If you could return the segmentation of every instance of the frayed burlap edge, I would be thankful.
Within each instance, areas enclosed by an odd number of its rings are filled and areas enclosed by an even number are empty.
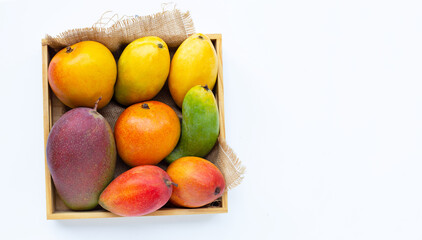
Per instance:
[[[234,151],[226,142],[226,141],[219,138],[219,140],[212,150],[206,158],[208,160],[214,163],[220,169],[224,176],[228,190],[232,189],[239,185],[243,180],[246,169],[242,164],[239,158]]]
[[[157,36],[163,39],[169,47],[177,47],[189,36],[195,33],[194,25],[191,16],[189,12],[182,12],[177,8],[172,10],[164,11],[145,16],[138,16],[118,21],[108,28],[98,27],[94,23],[94,27],[72,29],[61,33],[54,37],[47,34],[45,38],[46,44],[57,51],[67,46],[69,46],[81,41],[91,40],[99,42],[103,44],[113,52],[117,51],[120,47],[133,41],[141,37],[150,36]]]

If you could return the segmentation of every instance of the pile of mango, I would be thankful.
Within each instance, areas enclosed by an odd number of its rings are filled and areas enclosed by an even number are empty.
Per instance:
[[[204,159],[216,143],[219,133],[219,120],[217,104],[212,90],[216,82],[218,66],[218,57],[210,40],[205,34],[194,34],[185,40],[179,47],[171,60],[167,44],[158,37],[143,37],[128,44],[118,59],[117,64],[114,56],[103,44],[92,41],[83,41],[67,47],[58,52],[51,60],[48,71],[48,78],[51,89],[61,102],[72,109],[66,112],[52,127],[47,142],[47,162],[56,190],[66,206],[73,210],[87,210],[95,208],[99,205],[105,209],[120,216],[138,216],[148,214],[161,208],[169,201],[176,206],[191,208],[201,207],[212,202],[221,196],[225,190],[225,180],[219,169],[212,163]],[[113,97],[120,104],[127,107],[119,117],[114,127],[114,132],[106,120],[97,110],[107,105]],[[164,103],[152,100],[164,86],[167,79],[170,93],[177,106],[182,108],[182,120],[180,120],[173,109]],[[131,168],[113,180],[117,155]],[[169,165],[166,171],[156,165],[165,160]]]

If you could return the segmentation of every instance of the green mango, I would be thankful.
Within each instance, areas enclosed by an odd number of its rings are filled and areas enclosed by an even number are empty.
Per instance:
[[[166,161],[170,163],[182,157],[189,156],[203,157],[211,151],[217,140],[219,133],[219,118],[217,104],[212,91],[206,86],[197,85],[191,88],[187,93],[184,98],[182,106],[182,128],[181,137],[175,149],[166,157]]]

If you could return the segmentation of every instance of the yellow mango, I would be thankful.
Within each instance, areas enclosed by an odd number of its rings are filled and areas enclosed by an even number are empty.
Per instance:
[[[211,41],[205,34],[197,33],[186,39],[179,47],[173,57],[171,64],[168,83],[171,95],[178,106],[181,107],[186,94],[193,86],[200,85],[204,86],[208,84],[208,88],[212,90],[215,84],[217,75],[218,63],[217,55],[214,47]]]
[[[152,99],[163,87],[169,73],[170,65],[170,56],[168,48],[165,42],[158,37],[151,36],[149,37],[144,37],[131,42],[123,51],[119,59],[117,67],[117,80],[115,88],[115,98],[119,103],[127,106],[136,103]]]

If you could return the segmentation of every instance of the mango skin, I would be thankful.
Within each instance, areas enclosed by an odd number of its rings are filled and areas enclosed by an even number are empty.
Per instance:
[[[98,109],[100,109],[109,103],[113,95],[117,74],[117,68],[115,59],[111,52],[103,44],[93,41],[83,41],[70,46],[70,49],[64,48],[55,55],[50,62],[48,72],[48,78],[50,86],[54,93],[59,99],[64,104],[71,108],[80,107],[93,107],[97,99],[102,98],[98,104]]]
[[[157,164],[173,151],[179,140],[181,130],[179,118],[172,108],[162,102],[154,101],[147,101],[140,103],[134,104],[124,110],[116,122],[115,127],[115,137],[118,154],[126,164],[130,166],[149,165],[153,165]]]
[[[193,156],[202,157],[206,155],[211,151],[217,140],[219,133],[219,117],[217,104],[212,91],[209,88],[198,85],[188,91],[183,101],[182,114],[182,131],[180,139],[177,146],[175,148],[166,158],[167,163],[171,163],[180,158],[186,156]]]
[[[151,99],[158,94],[158,93],[164,85],[169,73],[170,65],[170,56],[168,48],[165,42],[161,39],[157,37],[143,37],[132,42],[125,48],[118,61],[118,75],[115,90],[115,99],[121,104],[126,106]]]
[[[143,165],[131,169],[118,176],[115,180],[112,181],[102,193],[100,197],[99,204],[105,209],[119,216],[141,216],[156,211],[167,203],[172,193],[173,189],[170,178],[166,172],[157,166],[147,165]]]
[[[210,162],[204,159],[196,157],[183,157],[172,163],[167,169],[168,174],[174,183],[178,185],[174,189],[170,199],[170,202],[178,206],[193,208],[200,207],[212,202],[218,198],[221,197],[225,190],[225,181],[224,177],[218,168]]]
[[[183,100],[187,92],[193,87],[197,85],[207,85],[212,90],[216,82],[218,66],[218,58],[214,47],[210,39],[205,34],[198,33],[189,37],[180,45],[172,59],[168,83],[170,92],[174,100],[179,107],[182,107]]]
[[[65,113],[54,125],[49,135],[47,143],[47,162],[54,184],[59,195],[63,201],[70,209],[77,210],[90,210],[98,205],[99,195],[112,179],[116,162],[116,148],[112,130],[107,121],[95,110],[88,108],[75,108]]]

